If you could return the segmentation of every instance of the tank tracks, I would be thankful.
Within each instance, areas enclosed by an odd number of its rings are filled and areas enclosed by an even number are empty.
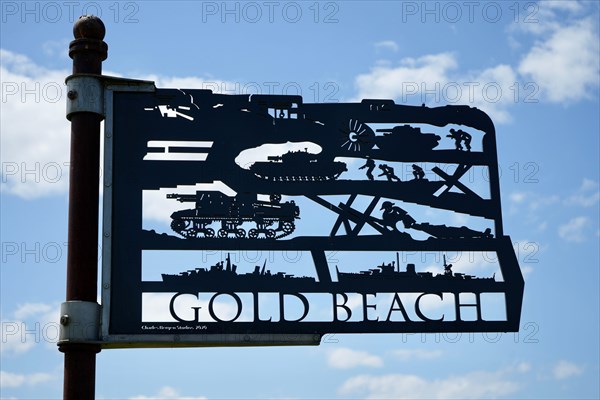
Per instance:
[[[231,221],[228,227],[219,229],[216,233],[218,238],[230,238],[232,234],[237,238],[264,239],[271,239],[276,240],[287,236],[294,232],[295,228],[294,222],[290,221],[281,221],[275,218],[269,219],[264,219],[262,223],[258,223],[254,218],[216,218],[206,219],[183,218],[171,221],[171,229],[182,236],[189,239],[202,238],[199,234],[203,234],[205,238],[215,238],[215,230],[206,226],[215,222]],[[258,226],[250,229],[247,234],[243,228],[238,227],[246,222],[255,222]],[[268,228],[276,222],[280,223],[280,227],[276,229]],[[201,227],[194,227],[194,222],[199,223]]]
[[[306,182],[311,181],[309,182],[320,181],[329,181],[338,179],[342,172],[340,172],[334,175],[310,176],[293,175],[285,176],[274,176],[260,175],[255,173],[256,176],[262,179],[275,182]]]

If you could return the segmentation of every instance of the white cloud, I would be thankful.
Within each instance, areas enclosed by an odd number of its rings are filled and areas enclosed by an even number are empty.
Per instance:
[[[163,386],[159,391],[156,396],[146,396],[142,395],[131,397],[130,400],[167,400],[171,399],[182,400],[206,400],[208,397],[200,396],[180,396],[179,391],[172,387],[168,386]]]
[[[526,193],[520,192],[514,192],[509,195],[509,199],[513,202],[518,204],[523,203],[527,195]]]
[[[42,43],[42,49],[45,54],[52,57],[57,56],[62,58],[66,60],[69,60],[68,52],[65,50],[69,48],[70,39],[66,39],[59,40],[49,40]]]
[[[563,380],[575,376],[579,375],[583,373],[583,368],[569,361],[561,360],[554,366],[553,370],[553,374],[554,378],[558,380]]]
[[[528,54],[523,58],[518,67],[519,73],[530,78],[539,86],[541,93],[553,102],[576,101],[590,96],[590,90],[598,87],[600,70],[600,47],[597,28],[591,19],[584,19],[567,26],[561,26],[554,28],[550,37],[535,44]]]
[[[560,237],[567,241],[572,242],[581,242],[585,241],[586,237],[585,231],[587,227],[590,223],[590,219],[587,217],[581,216],[570,219],[566,224],[562,225],[558,228],[558,233]]]
[[[475,73],[465,74],[457,74],[453,72],[459,67],[455,54],[445,52],[416,58],[402,58],[397,67],[389,64],[381,64],[373,67],[369,73],[358,75],[355,80],[355,85],[358,91],[356,101],[366,98],[396,99],[400,104],[413,102],[435,105],[458,104],[467,104],[479,108],[488,113],[497,122],[510,122],[510,116],[507,111],[508,106],[515,101],[512,88],[517,80],[515,72],[509,65],[501,64]]]
[[[517,16],[509,28],[510,31],[519,31],[529,33],[540,36],[551,33],[564,26],[565,21],[574,21],[579,17],[584,14],[586,8],[582,2],[575,0],[543,0],[536,3],[532,3]]]
[[[521,266],[521,271],[524,277],[525,278],[529,277],[534,271],[534,269],[530,266],[523,266],[522,268]]]
[[[518,79],[512,67],[505,64],[502,64],[486,69],[480,73],[464,80],[481,84],[474,89],[472,100],[465,89],[463,90],[462,103],[471,105],[479,108],[490,115],[495,122],[502,123],[510,122],[511,118],[508,110],[509,106],[520,99],[515,99],[514,92],[514,86]]]
[[[582,183],[580,187],[576,193],[566,199],[566,203],[572,205],[579,205],[585,207],[591,207],[597,204],[600,200],[600,196],[599,183],[590,179],[584,178]]]
[[[35,346],[35,340],[25,340],[28,338],[23,338],[22,332],[25,325],[22,321],[8,321],[2,320],[1,322],[2,332],[1,332],[3,340],[0,344],[0,354],[21,354],[26,352]]]
[[[468,104],[479,108],[489,114],[496,123],[504,123],[512,121],[509,111],[511,104],[522,101],[536,101],[542,96],[552,102],[574,101],[589,98],[600,83],[600,44],[598,40],[598,26],[591,18],[582,18],[584,7],[582,3],[571,1],[544,2],[536,3],[533,14],[528,7],[522,18],[527,18],[527,23],[514,23],[508,30],[514,32],[519,31],[534,35],[538,40],[523,57],[518,65],[499,64],[483,70],[466,73],[457,72],[459,63],[455,55],[451,53],[430,54],[417,58],[403,58],[395,65],[386,60],[381,60],[367,73],[358,75],[355,80],[357,95],[355,99],[372,98],[394,99],[402,103]],[[509,40],[513,47],[520,47],[520,41],[510,35]],[[515,93],[515,85],[520,85],[527,100]],[[383,41],[377,44],[384,48],[393,48],[393,44]]]
[[[56,195],[64,195],[68,192],[70,137],[70,124],[65,115],[66,87],[63,80],[71,73],[67,70],[51,70],[38,65],[26,56],[0,48],[0,78],[2,89],[2,116],[0,120],[0,157],[2,165],[0,190],[27,199]],[[175,77],[145,76],[138,79],[155,80],[158,87],[193,88],[211,89],[216,92],[239,92],[243,89],[239,84],[215,79],[211,80],[197,77]],[[59,44],[47,41],[44,45],[45,51],[53,51]],[[119,76],[118,73],[105,71],[106,75]]]
[[[11,354],[18,355],[26,352],[33,348],[37,343],[45,343],[54,350],[56,341],[58,338],[59,324],[58,326],[59,306],[57,303],[53,304],[37,303],[26,303],[18,306],[16,310],[12,313],[12,318],[1,320],[1,333],[3,340],[0,344],[0,354],[5,355]]]
[[[339,348],[328,351],[327,356],[327,362],[330,367],[338,369],[348,369],[361,366],[366,367],[383,367],[383,360],[379,357],[364,351],[353,350],[348,348]]]
[[[25,381],[25,376],[17,374],[9,373],[4,371],[0,371],[0,387],[8,387],[12,388],[22,386]]]
[[[405,94],[406,90],[415,86],[419,89],[423,86],[426,88],[433,88],[438,84],[448,82],[448,72],[457,68],[457,62],[454,55],[450,53],[438,53],[440,54],[428,55],[418,58],[403,58],[398,67],[379,66],[372,68],[369,73],[359,75],[355,80],[355,84],[357,88],[359,100],[363,98],[399,98]]]
[[[560,196],[553,194],[546,194],[534,192],[514,192],[509,195],[509,213],[513,215],[521,212],[524,207],[529,214],[529,217],[535,219],[539,210],[540,212],[543,208],[562,202]]]
[[[441,357],[440,356],[444,353],[440,350],[436,350],[414,349],[399,349],[391,351],[393,355],[404,361],[415,359],[420,360],[428,360]]]
[[[375,48],[378,50],[389,50],[394,52],[398,52],[399,48],[398,44],[395,41],[391,40],[386,40],[375,43]]]
[[[18,306],[14,313],[15,318],[19,319],[23,319],[43,313],[49,312],[53,308],[49,304],[41,303],[26,303]]]
[[[53,375],[46,373],[21,374],[17,374],[4,371],[0,371],[0,388],[16,388],[25,385],[34,386],[51,380],[55,377]]]
[[[24,198],[34,198],[39,196],[66,193],[68,186],[69,136],[70,128],[65,116],[65,90],[64,79],[70,73],[66,70],[47,70],[37,65],[23,55],[0,49],[0,77],[2,88],[2,117],[0,123],[1,138],[2,180],[0,189]]]
[[[361,375],[349,379],[337,390],[340,395],[351,397],[364,397],[370,399],[427,399],[458,398],[463,399],[494,398],[514,394],[519,390],[520,386],[515,380],[510,378],[508,371],[487,372],[483,371],[476,371],[460,376],[450,376],[444,379],[436,379],[430,380],[416,375],[402,374],[391,374],[379,376]]]
[[[545,0],[539,3],[542,7],[547,7],[550,9],[567,10],[565,11],[576,12],[582,10],[583,6],[579,1],[575,0],[568,1],[560,0]]]
[[[557,203],[560,199],[558,195],[551,195],[535,194],[529,203],[529,208],[534,211],[546,206],[552,205]]]
[[[525,373],[531,371],[532,368],[530,364],[526,362],[522,362],[517,365],[516,370],[521,373]]]

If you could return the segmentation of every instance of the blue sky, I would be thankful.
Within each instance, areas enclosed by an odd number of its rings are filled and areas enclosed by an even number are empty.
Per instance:
[[[599,398],[599,378],[599,179],[599,7],[597,2],[562,1],[552,2],[227,2],[2,2],[1,12],[1,221],[2,266],[0,270],[1,321],[0,390],[2,399],[60,398],[62,389],[62,356],[56,348],[58,305],[64,300],[67,239],[67,213],[69,125],[64,116],[66,96],[64,78],[70,74],[71,62],[67,55],[74,17],[85,11],[101,15],[106,26],[109,55],[103,66],[106,74],[154,80],[158,87],[209,88],[226,93],[302,94],[305,102],[356,101],[365,98],[394,99],[398,104],[421,105],[469,104],[485,110],[496,124],[505,233],[512,237],[526,282],[520,334],[338,335],[327,337],[319,347],[104,350],[97,357],[97,397],[107,399],[234,398]]]

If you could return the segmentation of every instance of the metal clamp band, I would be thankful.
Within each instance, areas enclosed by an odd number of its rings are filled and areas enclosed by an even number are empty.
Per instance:
[[[71,121],[72,114],[79,112],[89,112],[97,114],[103,118],[105,117],[104,102],[104,93],[103,82],[101,76],[91,75],[82,75],[78,74],[69,76],[66,80],[67,90],[67,109],[66,118]]]
[[[100,324],[101,306],[95,302],[75,301],[68,301],[61,304],[60,321],[59,344],[69,342],[83,343],[98,342],[100,339]]]

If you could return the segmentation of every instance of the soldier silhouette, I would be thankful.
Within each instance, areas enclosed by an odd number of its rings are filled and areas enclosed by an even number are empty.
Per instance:
[[[466,146],[467,151],[471,151],[471,145],[472,136],[468,133],[460,129],[457,131],[454,129],[450,129],[450,134],[446,136],[455,140],[456,150],[463,151],[462,142]]]
[[[382,220],[384,225],[392,227],[395,231],[399,231],[396,226],[397,222],[402,221],[405,228],[409,228],[413,226],[416,221],[404,210],[393,203],[389,201],[385,201],[382,205],[381,210],[384,210],[382,216]]]
[[[446,135],[447,137],[452,138],[455,142],[456,151],[457,150],[462,151],[463,149],[461,142],[462,142],[462,137],[460,133],[454,129],[450,129],[450,134]]]
[[[366,174],[369,180],[374,180],[372,173],[375,167],[375,163],[374,160],[369,157],[368,157],[364,165],[359,168],[360,169],[368,168],[367,169]]]
[[[424,178],[425,176],[423,169],[415,164],[412,164],[413,174],[415,178],[415,180],[419,180]]]
[[[472,138],[472,136],[468,133],[459,129],[458,132],[460,134],[465,146],[467,150],[467,151],[471,151],[471,145],[470,145]]]
[[[377,176],[384,176],[386,177],[388,181],[393,181],[400,182],[401,180],[394,173],[394,169],[386,164],[382,164],[378,166],[382,171],[383,172]]]

